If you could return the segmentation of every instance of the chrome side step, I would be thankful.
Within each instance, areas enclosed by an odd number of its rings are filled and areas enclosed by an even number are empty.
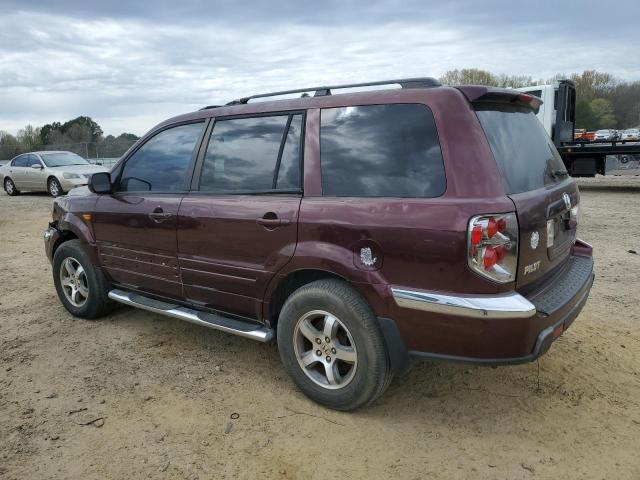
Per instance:
[[[272,340],[274,336],[274,330],[257,323],[246,322],[216,314],[201,311],[178,305],[155,300],[133,292],[115,289],[108,292],[108,297],[114,301],[153,312],[225,332],[266,343]]]

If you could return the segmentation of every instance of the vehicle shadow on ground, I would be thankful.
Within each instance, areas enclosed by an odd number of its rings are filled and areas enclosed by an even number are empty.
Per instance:
[[[435,421],[446,424],[463,422],[482,413],[489,416],[487,422],[498,416],[511,413],[515,415],[523,409],[521,400],[532,399],[544,403],[548,398],[544,390],[549,388],[549,378],[541,377],[538,382],[537,365],[533,363],[519,366],[494,368],[460,364],[414,360],[410,371],[401,377],[395,378],[386,393],[371,406],[358,411],[355,415],[369,418],[393,415],[400,421],[415,421],[415,414],[428,414],[431,422]],[[314,414],[321,413],[329,418],[340,418],[346,414],[325,409],[302,396],[283,368],[276,344],[260,344],[253,341],[162,316],[125,307],[120,307],[109,317],[118,329],[135,329],[138,336],[144,336],[144,343],[155,344],[159,341],[170,342],[174,351],[180,352],[181,360],[188,360],[190,355],[199,362],[205,355],[205,369],[223,363],[226,371],[235,376],[254,375],[261,379],[263,389],[275,391],[282,399],[284,405],[290,404]],[[426,412],[433,410],[440,412],[437,416]]]

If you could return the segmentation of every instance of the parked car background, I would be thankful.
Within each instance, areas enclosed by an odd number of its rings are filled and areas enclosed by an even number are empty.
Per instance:
[[[640,129],[635,128],[631,128],[623,131],[621,140],[625,140],[636,141],[640,140]]]
[[[612,141],[616,139],[617,138],[617,134],[615,130],[609,129],[601,129],[596,131],[594,137],[594,141]]]
[[[0,178],[7,194],[13,196],[19,194],[21,190],[36,191],[48,191],[51,196],[57,197],[74,188],[80,186],[87,185],[92,174],[98,172],[108,172],[107,168],[91,164],[86,160],[74,153],[62,151],[47,151],[43,152],[32,152],[19,155],[0,168]]]

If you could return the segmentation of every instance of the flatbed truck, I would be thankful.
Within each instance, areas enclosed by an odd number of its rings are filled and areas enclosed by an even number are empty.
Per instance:
[[[607,156],[616,156],[623,165],[632,159],[640,160],[640,142],[632,141],[595,141],[587,142],[574,139],[576,94],[575,84],[570,80],[558,80],[552,84],[523,87],[516,90],[541,98],[543,102],[537,116],[552,139],[562,158],[569,174],[575,177],[592,177],[598,174],[605,175],[607,171]]]

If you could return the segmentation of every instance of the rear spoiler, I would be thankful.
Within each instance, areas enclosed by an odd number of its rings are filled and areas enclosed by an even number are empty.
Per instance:
[[[515,104],[519,106],[530,107],[536,114],[543,102],[540,98],[516,90],[474,85],[475,86],[460,86],[454,87],[462,92],[471,103],[480,103],[489,102],[494,103],[498,102]]]

